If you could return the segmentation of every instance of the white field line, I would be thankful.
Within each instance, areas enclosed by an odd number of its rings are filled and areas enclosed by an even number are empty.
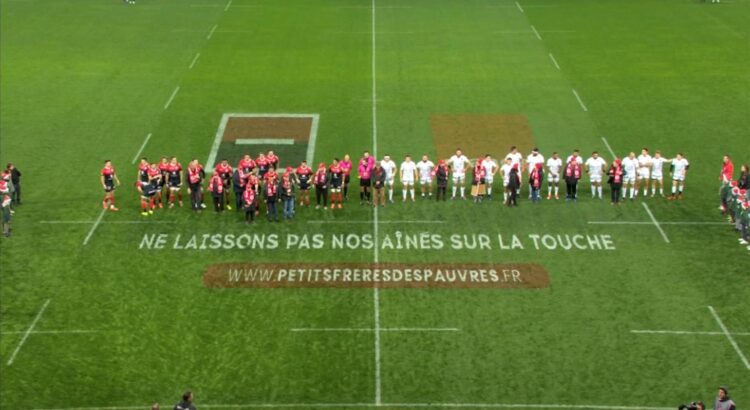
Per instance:
[[[652,225],[652,222],[642,221],[588,221],[588,224],[601,225]],[[688,221],[682,222],[676,221],[674,222],[660,222],[661,225],[674,225],[697,226],[706,226],[717,225],[726,226],[730,224],[724,222],[696,222]]]
[[[572,89],[572,92],[576,98],[579,104],[584,112],[587,112],[588,110],[586,106],[583,102],[581,98],[575,89]]]
[[[39,311],[29,327],[24,334],[22,338],[14,351],[7,362],[7,366],[11,366],[15,360],[17,355],[29,336],[46,309],[52,299],[47,299]]]
[[[295,142],[294,139],[285,139],[263,138],[254,138],[252,139],[236,139],[235,142],[236,145],[294,145]]]
[[[610,145],[605,137],[602,137],[601,139],[612,156],[613,159],[617,157],[614,151]]]
[[[666,243],[670,243],[670,241],[666,234],[661,227],[661,226],[654,216],[650,209],[646,203],[642,203],[643,206],[655,226],[656,226],[662,237]]]
[[[268,408],[372,408],[380,407],[385,408],[474,408],[497,409],[533,409],[588,410],[673,410],[673,407],[635,406],[604,405],[586,404],[532,404],[496,403],[382,403],[378,404],[372,403],[248,403],[246,404],[202,404],[200,408],[235,408],[239,409]],[[139,406],[118,406],[61,408],[35,409],[36,410],[134,410],[147,408],[148,404]]]
[[[195,57],[194,58],[191,62],[189,66],[189,69],[192,69],[196,63],[200,56],[200,53],[196,53]]]
[[[676,335],[712,335],[710,336],[719,335],[721,336],[726,335],[722,332],[710,331],[693,331],[671,330],[631,330],[631,333],[638,334],[653,334]],[[750,336],[750,332],[738,332],[736,333],[732,333],[733,336]]]
[[[226,13],[229,9],[232,3],[232,0],[229,0],[224,9],[224,10]]]
[[[320,116],[319,114],[311,114],[312,120],[310,132],[308,142],[308,149],[306,155],[306,159],[308,164],[313,164],[314,154],[315,153],[317,136],[319,124]]]
[[[537,40],[542,40],[542,38],[538,31],[537,30],[532,24],[531,26],[532,30],[537,38],[539,39]]]
[[[226,114],[223,114],[213,143],[211,149],[208,159],[206,163],[206,169],[208,173],[213,173],[214,165],[227,124],[229,120],[233,115],[224,113]]]
[[[218,27],[218,24],[215,24],[212,28],[205,39],[210,40],[212,36]]]
[[[517,7],[521,13],[524,13],[524,10],[518,1],[515,2],[515,3]]]
[[[84,240],[83,243],[84,246],[88,244],[93,234],[101,222],[103,217],[107,210],[108,209],[102,209],[102,210],[89,231]]]
[[[181,87],[177,86],[164,106],[165,111],[171,104],[178,92],[179,92],[180,88]]]
[[[461,330],[457,328],[378,328],[306,328],[291,328],[290,332],[457,332]]]
[[[555,67],[559,70],[561,69],[558,63],[552,53],[549,53],[549,56]]]
[[[97,333],[100,331],[92,330],[42,330],[40,331],[32,331],[28,333],[33,334],[80,334],[93,333]],[[26,333],[23,331],[4,331],[0,333],[0,334],[7,335]]]
[[[110,224],[168,224],[175,224],[179,222],[174,221],[153,221],[135,220],[132,221],[102,221],[99,223]],[[97,221],[74,221],[52,220],[46,220],[38,222],[41,224],[93,224]]]
[[[344,220],[308,220],[307,223],[311,224],[369,224],[374,223],[370,220],[363,220],[359,221],[355,220],[350,221]],[[391,221],[378,221],[379,224],[443,224],[447,221],[425,220],[409,220],[403,221],[393,220]]]
[[[153,133],[149,133],[145,138],[144,142],[142,144],[137,152],[133,158],[131,162],[131,164],[135,164],[135,163],[140,156],[143,151],[143,150],[149,141]]]
[[[376,64],[376,0],[372,0],[371,5],[372,9],[371,14],[372,35],[371,38],[372,45],[371,54],[372,100],[372,129],[373,157],[377,160],[378,143],[377,136],[377,87]],[[379,289],[376,285],[373,290],[374,350],[375,380],[375,405],[378,406],[382,405],[381,382],[380,321],[380,310]],[[374,235],[373,262],[379,264],[379,220],[378,207],[373,207],[373,231]]]
[[[712,306],[707,306],[719,326],[740,358],[747,369],[750,370],[750,363],[747,358],[739,347],[731,333],[728,330],[720,318],[715,310]]]

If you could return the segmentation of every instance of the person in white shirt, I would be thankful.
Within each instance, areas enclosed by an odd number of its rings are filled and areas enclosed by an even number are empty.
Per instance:
[[[452,169],[453,182],[452,193],[452,200],[455,200],[457,188],[460,188],[461,199],[465,200],[465,182],[466,170],[471,164],[469,159],[463,154],[461,149],[457,149],[455,154],[446,161]]]
[[[644,197],[648,195],[648,189],[650,174],[650,170],[652,159],[647,148],[643,147],[641,154],[637,157],[638,165],[636,184],[635,191],[636,189],[636,197],[642,185],[643,188],[643,193]]]
[[[555,199],[559,199],[559,185],[560,175],[562,168],[562,160],[558,156],[558,152],[553,152],[551,157],[546,162],[548,173],[547,179],[548,181],[548,193],[547,200],[551,199],[554,191]]]
[[[482,162],[482,166],[485,172],[485,180],[487,192],[487,197],[490,201],[492,198],[492,187],[494,179],[494,175],[497,174],[499,168],[497,162],[492,158],[490,154],[487,154]]]
[[[510,191],[509,187],[510,177],[510,173],[513,167],[512,159],[510,157],[506,157],[504,163],[500,169],[500,173],[502,176],[503,180],[504,194],[503,192],[504,199],[504,203],[507,203],[508,198]]]
[[[432,173],[435,166],[433,162],[428,159],[430,158],[426,155],[423,155],[422,160],[417,163],[417,169],[419,174],[421,195],[423,199],[428,192],[430,199],[432,196],[432,185],[433,177]]]
[[[623,176],[623,198],[628,198],[628,188],[630,188],[630,193],[629,198],[632,200],[635,196],[635,184],[636,174],[638,166],[638,162],[634,152],[630,152],[628,156],[622,160]]]
[[[668,199],[672,200],[677,199],[682,199],[684,188],[684,183],[689,166],[688,160],[684,157],[682,153],[678,153],[675,158],[671,162],[671,173],[673,181],[672,186],[672,195]]]
[[[396,169],[396,165],[394,161],[386,154],[381,162],[381,168],[385,171],[386,177],[385,185],[388,187],[388,194],[389,202],[393,203],[393,196],[394,184]]]
[[[651,169],[650,176],[652,183],[652,191],[651,197],[655,197],[658,183],[659,189],[659,193],[663,198],[664,194],[663,169],[663,164],[666,162],[671,162],[671,159],[668,159],[661,156],[661,152],[657,150],[654,155],[651,161]]]
[[[412,201],[415,201],[415,190],[414,185],[417,174],[417,168],[410,155],[406,155],[404,162],[401,163],[399,175],[402,183],[403,195],[403,201],[405,202],[407,199],[407,193],[409,193]]]
[[[583,159],[580,155],[580,151],[576,148],[571,155],[566,158],[566,162],[564,163],[568,164],[574,159],[579,165],[583,165],[584,163]]]
[[[544,164],[544,156],[539,153],[539,149],[535,147],[532,151],[527,157],[526,161],[527,169],[530,175],[533,169],[536,168],[538,163]],[[529,185],[529,198],[531,198],[531,185]]]
[[[599,156],[598,152],[594,151],[589,159],[585,162],[586,170],[590,179],[592,198],[596,198],[598,194],[599,199],[602,199],[602,182],[603,176],[606,171],[607,162],[603,158]]]
[[[516,146],[510,146],[510,152],[505,157],[511,159],[511,165],[518,165],[518,171],[519,177],[522,181],[522,173],[524,166],[523,156],[518,150]],[[519,185],[516,193],[520,194],[521,190]]]

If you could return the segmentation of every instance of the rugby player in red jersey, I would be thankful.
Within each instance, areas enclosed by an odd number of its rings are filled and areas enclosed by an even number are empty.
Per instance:
[[[275,155],[274,151],[270,150],[266,155],[266,159],[270,168],[277,169],[278,169],[279,157]]]
[[[159,208],[163,208],[163,198],[168,195],[168,189],[169,188],[165,189],[168,176],[169,159],[165,156],[162,156],[158,168],[162,175],[158,181],[159,183],[158,190],[155,195],[155,202]]]
[[[344,171],[340,166],[338,158],[335,158],[329,168],[330,192],[331,209],[337,207],[341,210],[343,197],[341,192],[344,178]]]
[[[258,168],[259,172],[258,174],[261,179],[264,178],[269,168],[269,163],[266,157],[263,153],[260,153],[257,159],[256,160],[256,164]]]
[[[302,161],[299,167],[297,167],[296,172],[300,194],[300,206],[309,206],[310,204],[309,189],[310,191],[310,182],[312,174],[312,169],[308,165],[306,161]]]
[[[135,185],[139,194],[142,194],[144,187],[148,184],[149,180],[148,171],[150,166],[146,157],[142,157],[140,161],[138,168],[138,173],[136,181],[137,181]]]
[[[254,211],[257,216],[259,213],[259,206],[258,201],[260,190],[260,180],[257,176],[255,172],[248,174],[246,180],[246,185],[245,190],[250,189],[254,190],[255,194],[255,202]]]
[[[222,176],[218,172],[214,172],[211,177],[209,181],[208,189],[212,196],[214,205],[214,208],[217,213],[223,212],[225,208],[224,206],[226,202],[225,192],[225,188]]]
[[[148,171],[149,179],[149,183],[144,192],[146,194],[148,205],[148,213],[153,215],[153,211],[156,207],[157,197],[160,197],[161,193],[161,189],[164,185],[164,177],[157,163],[151,163]]]
[[[214,173],[219,175],[222,180],[223,184],[222,195],[224,199],[225,207],[227,210],[231,210],[231,199],[229,193],[231,185],[232,179],[233,170],[227,159],[222,159],[220,163],[215,167]]]
[[[103,209],[108,209],[112,211],[118,211],[115,205],[115,197],[114,192],[117,186],[121,184],[112,165],[110,160],[106,160],[102,169],[100,179],[105,192],[105,196],[102,202]]]
[[[182,194],[181,190],[182,182],[182,165],[178,162],[176,157],[172,157],[167,168],[167,183],[169,191],[169,208],[174,208],[175,197],[178,199],[180,208],[183,206]]]
[[[348,199],[348,191],[349,187],[351,170],[353,165],[349,154],[345,154],[342,161],[340,161],[339,165],[344,172],[343,191],[343,196],[345,200]]]
[[[320,209],[322,201],[322,209],[327,210],[328,177],[325,163],[321,162],[318,168],[313,177],[313,183],[316,189],[316,209]]]
[[[243,174],[246,175],[250,174],[256,166],[255,162],[253,160],[250,156],[249,154],[245,154],[238,164],[238,169],[240,169]]]

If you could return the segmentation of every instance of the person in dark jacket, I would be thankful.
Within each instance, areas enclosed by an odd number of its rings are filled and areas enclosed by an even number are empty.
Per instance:
[[[573,160],[568,163],[565,170],[564,176],[566,183],[567,188],[567,192],[566,201],[577,201],[577,186],[579,181],[581,177],[582,172],[581,165],[577,161]]]
[[[208,189],[212,196],[214,204],[214,208],[216,212],[223,212],[225,208],[224,193],[225,189],[224,184],[224,180],[218,172],[214,172],[211,177],[209,181]]]
[[[508,187],[509,194],[507,202],[507,206],[511,207],[513,206],[517,206],[518,189],[519,191],[521,184],[519,173],[519,164],[514,164],[509,174]]]
[[[375,161],[375,168],[373,169],[371,177],[373,185],[374,191],[374,197],[373,206],[377,207],[379,203],[381,207],[385,206],[385,193],[384,188],[387,177],[387,173],[382,167],[380,161]]]
[[[750,170],[748,164],[743,164],[741,167],[741,171],[740,175],[738,179],[738,187],[741,189],[750,189],[750,174],[749,176]],[[18,192],[18,186],[16,182],[13,183],[16,185],[16,189]]]
[[[266,202],[267,206],[267,217],[269,222],[279,222],[279,219],[277,209],[277,204],[279,200],[279,195],[278,191],[279,187],[278,183],[278,179],[274,178],[270,178],[267,182],[264,189]]]
[[[7,163],[7,169],[10,174],[11,181],[14,188],[14,191],[10,194],[14,205],[21,205],[21,187],[20,182],[21,172],[15,167],[13,163]]]
[[[435,176],[437,188],[436,201],[439,201],[442,195],[443,202],[447,200],[447,188],[449,177],[450,170],[448,166],[445,162],[446,161],[441,159],[433,172]]]
[[[233,190],[235,194],[235,204],[237,212],[241,212],[243,207],[243,194],[245,190],[246,180],[241,169],[237,168],[233,170],[232,179],[232,184]]]
[[[294,189],[297,182],[292,167],[287,167],[279,183],[279,191],[283,205],[283,213],[284,219],[291,219],[294,217],[295,193]]]
[[[717,397],[715,401],[714,410],[736,410],[736,406],[734,402],[730,399],[727,386],[720,386]]]
[[[323,209],[327,209],[328,189],[328,176],[325,163],[320,163],[319,167],[313,176],[313,185],[315,186],[316,194],[316,209],[320,209],[322,202]],[[368,175],[368,185],[369,183],[369,173]]]
[[[187,391],[183,394],[182,399],[179,403],[175,405],[174,410],[197,410],[195,406],[193,405],[193,401],[194,397],[192,391]]]
[[[250,224],[254,222],[254,220],[256,213],[256,191],[254,187],[246,183],[246,188],[244,192],[242,197],[243,201],[243,207],[245,214],[246,223]]]
[[[616,158],[608,172],[609,176],[608,182],[611,188],[611,203],[618,206],[621,198],[622,184],[623,178],[622,180],[623,172],[621,162],[619,158]]]

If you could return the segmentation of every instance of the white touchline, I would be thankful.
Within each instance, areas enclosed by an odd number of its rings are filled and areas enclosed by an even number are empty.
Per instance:
[[[133,158],[131,162],[131,164],[135,164],[135,163],[139,157],[150,139],[153,133],[149,133],[140,147],[138,151]]]
[[[605,137],[601,137],[602,140],[608,150],[612,156],[613,159],[617,157],[613,149],[612,149],[610,145]]]
[[[28,333],[33,334],[76,334],[95,333],[99,332],[95,330],[43,330],[41,331],[32,331]],[[4,331],[0,333],[1,334],[6,335],[26,333],[23,331]]]
[[[363,220],[359,221],[355,220],[350,221],[346,220],[308,220],[307,223],[310,224],[371,224],[373,220]],[[447,221],[423,220],[408,220],[404,221],[392,220],[390,221],[378,221],[379,224],[443,224]]]
[[[107,210],[106,209],[102,209],[102,210],[89,231],[83,242],[84,246],[88,244],[94,232],[97,228],[101,222],[102,219]]]
[[[549,56],[555,67],[559,70],[561,69],[558,63],[552,53],[549,53]]]
[[[195,57],[194,58],[191,62],[189,66],[189,69],[192,69],[196,63],[200,56],[200,53],[196,53]]]
[[[575,89],[572,89],[572,91],[574,95],[579,103],[583,111],[586,112],[588,111],[587,108],[583,102],[579,95]]]
[[[28,337],[45,311],[51,300],[52,299],[47,299],[41,308],[29,327],[24,334],[22,338],[16,348],[7,362],[7,366],[11,366],[20,350],[26,341]]]
[[[225,8],[224,9],[225,12],[228,11],[232,3],[232,0],[229,0]]]
[[[102,221],[99,223],[110,224],[150,224],[148,225],[157,224],[175,224],[179,222],[173,221],[155,221],[133,220],[130,221]],[[43,221],[39,221],[40,224],[94,224],[97,222],[95,220],[89,221],[69,221],[55,220],[49,221],[45,220]]]
[[[235,142],[236,145],[294,145],[294,139],[285,139],[263,138],[251,139],[236,139]]]
[[[290,332],[379,332],[452,332],[457,332],[461,330],[457,328],[378,328],[380,329],[374,328],[291,328]]]
[[[671,330],[631,330],[631,333],[638,334],[655,334],[678,335],[717,335],[722,336],[725,334],[722,332],[708,331],[693,331]],[[731,334],[734,336],[750,336],[750,332],[737,332]]]
[[[377,88],[376,65],[376,0],[372,0],[371,4],[372,46],[371,66],[372,86],[372,129],[373,157],[377,159],[378,144],[377,143]],[[380,314],[379,287],[373,286],[374,328],[374,349],[375,355],[374,359],[375,371],[375,405],[382,405],[381,394],[381,363],[380,340]],[[374,235],[373,262],[379,264],[379,234],[378,207],[373,207],[373,231]]]
[[[666,243],[670,243],[670,241],[666,234],[661,227],[661,226],[654,216],[650,209],[646,203],[642,203],[642,204],[649,216],[653,223],[657,228]]]
[[[713,222],[705,221],[707,222],[687,221],[682,222],[678,221],[673,222],[660,222],[661,225],[674,225],[697,226],[710,226],[714,225],[719,226],[724,226],[729,225],[725,222]],[[601,225],[652,225],[652,222],[642,221],[588,221],[588,224]]]
[[[218,24],[217,24],[215,25],[214,25],[208,34],[206,38],[208,40],[212,39],[211,38],[218,26]]]
[[[542,38],[538,31],[537,30],[532,24],[531,27],[536,37],[540,40],[542,40]]]
[[[179,92],[180,88],[181,87],[177,86],[164,106],[165,111],[171,104],[178,92]]]
[[[750,363],[747,358],[737,344],[732,335],[728,330],[720,318],[715,310],[712,306],[707,306],[722,331],[726,336],[730,343],[741,359],[746,368],[750,371]]]
[[[515,3],[517,7],[521,13],[524,13],[524,10],[518,1],[515,2]]]

